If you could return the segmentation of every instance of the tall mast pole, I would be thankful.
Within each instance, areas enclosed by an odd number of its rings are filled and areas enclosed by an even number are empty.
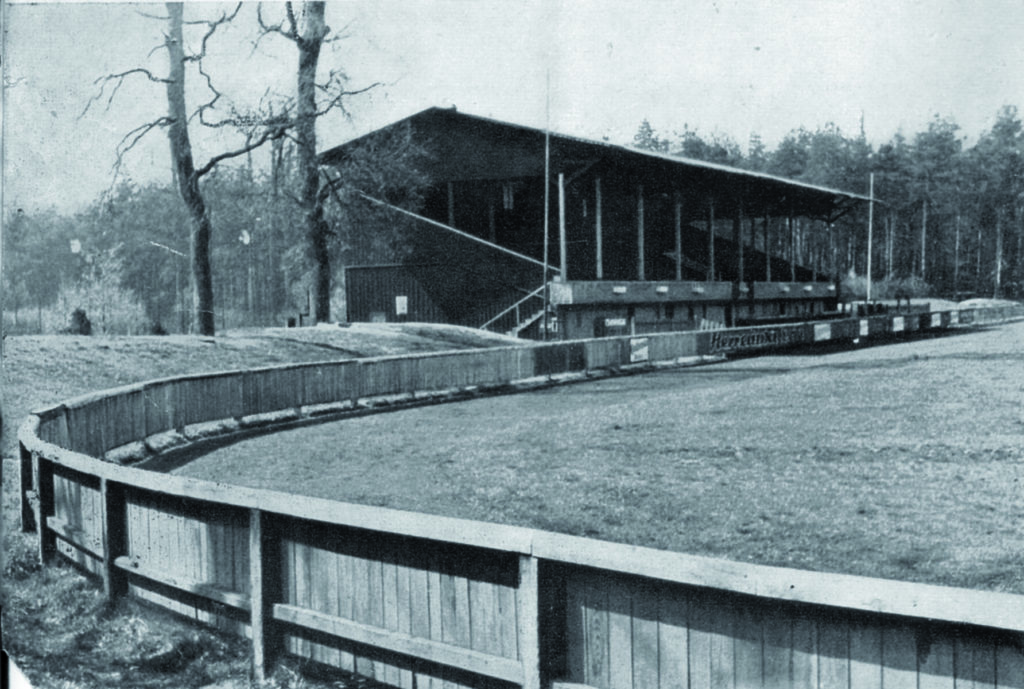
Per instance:
[[[871,299],[872,277],[872,264],[873,222],[873,214],[874,198],[873,194],[874,182],[874,173],[872,172],[869,177],[869,208],[868,225],[867,248],[866,275],[866,299],[869,303]]]
[[[549,222],[550,190],[550,68],[546,77],[546,111],[544,165],[544,179],[543,262],[543,339],[548,340],[549,318],[548,314],[550,298],[548,282],[549,282]]]

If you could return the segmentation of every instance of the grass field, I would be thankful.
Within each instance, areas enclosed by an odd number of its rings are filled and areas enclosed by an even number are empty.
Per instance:
[[[482,399],[339,421],[250,439],[215,451],[178,469],[177,473],[329,498],[519,525],[759,563],[1024,593],[1024,353],[1024,323],[999,328],[854,350],[776,355],[554,388],[534,393]]]
[[[284,475],[293,489],[363,502],[512,523],[746,560],[1024,592],[1021,479],[1024,474],[1024,323],[996,329],[854,351],[742,359],[712,366],[554,388],[537,393],[456,403],[355,419],[268,436],[225,448],[180,470],[195,475],[229,474],[234,481],[279,488]],[[31,538],[11,531],[16,519],[15,427],[30,409],[93,390],[180,373],[252,367],[284,362],[504,344],[509,341],[446,328],[354,326],[350,328],[244,332],[214,339],[185,337],[12,337],[5,340],[4,380],[4,621],[5,644],[38,687],[82,688],[127,687],[234,689],[248,686],[247,643],[193,627],[126,599],[110,610],[96,586],[68,567],[38,568]],[[269,687],[364,686],[312,679],[284,666]]]

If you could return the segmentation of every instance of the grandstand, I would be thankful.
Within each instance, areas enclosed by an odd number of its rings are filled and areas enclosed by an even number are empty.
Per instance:
[[[482,327],[527,337],[569,339],[609,335],[680,331],[826,317],[839,310],[837,276],[798,264],[794,226],[827,227],[868,197],[740,169],[551,132],[440,108],[431,108],[324,152],[320,161],[329,169],[341,166],[355,148],[407,125],[423,153],[415,164],[430,180],[422,206],[412,211],[366,194],[365,199],[403,222],[407,244],[399,260],[365,261],[344,267],[348,321],[427,321]]]

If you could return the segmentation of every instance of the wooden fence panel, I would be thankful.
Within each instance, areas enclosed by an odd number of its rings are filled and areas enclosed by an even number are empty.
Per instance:
[[[53,485],[53,515],[47,521],[47,527],[55,530],[57,552],[86,571],[98,575],[102,573],[103,539],[102,503],[98,479],[94,477],[71,471],[55,465],[52,477]]]
[[[100,401],[94,401],[67,408],[67,417],[70,449],[95,457],[101,457],[107,448],[104,441],[105,422],[104,413],[104,404]]]
[[[243,415],[258,414],[300,407],[304,402],[304,383],[305,371],[299,366],[247,371],[243,374],[241,384],[243,398],[242,405]]]
[[[146,436],[153,435],[175,429],[174,422],[173,382],[166,381],[147,383],[144,387]]]
[[[328,528],[290,519],[283,530],[282,591],[287,614],[302,617],[301,609],[344,630],[349,623],[356,624],[348,638],[345,631],[336,643],[319,642],[321,638],[299,629],[285,633],[285,651],[352,671],[397,686],[439,686],[470,686],[459,670],[444,670],[451,657],[459,668],[459,652],[439,653],[437,667],[412,664],[386,649],[367,656],[359,643],[365,635],[392,634],[397,649],[416,638],[474,652],[479,663],[483,657],[518,659],[517,634],[516,558],[508,553],[487,553],[471,548],[446,546],[339,527]]]
[[[850,614],[840,609],[782,602],[685,585],[657,584],[648,579],[579,568],[568,570],[565,594],[566,681],[603,689],[754,687],[789,689],[874,689],[980,687],[1021,687],[1024,680],[1024,645],[1020,635],[1002,636],[967,626],[943,625],[893,616],[874,618],[865,613]]]
[[[146,434],[145,399],[143,390],[136,390],[102,399],[105,426],[104,439],[105,450],[109,450],[129,443],[144,438]]]
[[[207,589],[246,597],[249,593],[248,515],[244,510],[218,505],[199,504],[165,497],[144,491],[131,491],[126,500],[126,541],[128,572],[139,574],[129,579],[129,590],[133,595],[219,628],[238,633],[241,627],[238,614],[229,613],[217,604],[196,596],[169,595],[168,586],[188,591]]]
[[[607,339],[599,339],[587,340],[583,343],[586,360],[587,370],[616,370],[628,362],[628,340],[621,338],[609,338]]]
[[[685,332],[651,336],[649,342],[649,353],[652,361],[669,361],[686,357],[692,357],[697,355],[697,332]]]

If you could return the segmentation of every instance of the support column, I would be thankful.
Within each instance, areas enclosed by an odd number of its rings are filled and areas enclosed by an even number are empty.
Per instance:
[[[753,259],[756,249],[756,219],[753,214],[749,217],[750,241],[750,246],[751,256]],[[753,276],[754,272],[754,268],[752,263],[750,274]]]
[[[771,282],[771,254],[770,231],[770,217],[766,214],[763,220],[764,242],[764,249],[766,265],[766,282]]]
[[[54,491],[54,480],[52,463],[36,453],[32,453],[32,463],[33,483],[36,493],[36,499],[35,517],[38,542],[38,556],[41,564],[46,565],[56,553],[56,536],[47,524],[47,518],[55,514]]]
[[[567,264],[567,234],[565,212],[565,192],[564,173],[560,172],[558,175],[558,208],[560,267],[560,272],[562,281],[568,281]]]
[[[455,227],[454,189],[454,183],[450,180],[447,184],[448,208],[448,223],[449,227]]]
[[[110,482],[107,478],[101,478],[101,502],[103,534],[103,579],[105,596],[111,601],[128,593],[128,582],[126,573],[115,565],[115,560],[122,555],[128,555],[127,546],[127,508],[124,485]]]
[[[30,494],[34,495],[35,490],[33,481],[34,475],[32,455],[25,446],[19,443],[20,462],[19,466],[20,476],[21,530],[26,533],[35,531],[39,528],[35,518],[35,513]]]
[[[637,272],[639,281],[645,281],[645,272],[644,253],[645,249],[644,242],[645,238],[644,217],[644,201],[643,184],[638,185],[637,217],[638,221],[637,228]]]
[[[796,244],[794,224],[794,219],[791,211],[787,219],[789,232],[790,256],[790,282],[796,282]]]
[[[257,683],[262,683],[270,676],[276,657],[280,651],[280,635],[273,620],[273,604],[281,599],[279,544],[269,523],[269,515],[254,507],[250,511],[249,528],[249,540],[251,628],[253,675]]]
[[[675,240],[675,279],[682,282],[682,203],[680,194],[676,191],[675,196],[674,218]]]
[[[595,193],[596,197],[595,208],[596,256],[595,257],[596,279],[603,280],[603,239],[602,216],[602,201],[601,178],[596,176],[595,181]]]
[[[738,203],[733,220],[733,241],[736,248],[736,262],[735,266],[737,283],[742,283],[744,280],[744,248],[742,234],[742,222],[743,216],[742,205]]]
[[[538,559],[529,555],[519,555],[519,584],[516,597],[517,607],[518,643],[523,672],[523,689],[540,689],[540,639],[539,628],[540,624],[538,566]]]
[[[707,281],[712,282],[715,280],[715,206],[713,198],[709,203],[707,224],[708,228],[708,252]]]

